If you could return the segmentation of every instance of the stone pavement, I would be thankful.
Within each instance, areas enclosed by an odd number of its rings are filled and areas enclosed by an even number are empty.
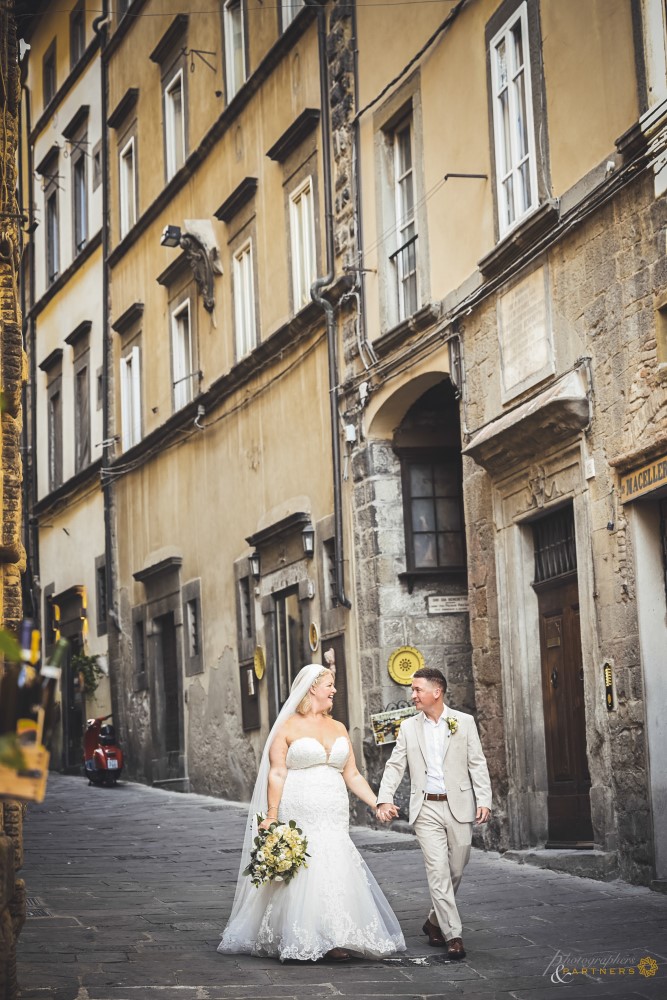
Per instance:
[[[410,834],[354,829],[353,837],[395,909],[406,935],[407,955],[395,961],[303,964],[218,955],[215,948],[231,907],[245,813],[240,805],[202,796],[172,793],[125,782],[114,789],[90,787],[82,778],[51,775],[46,803],[31,807],[25,826],[25,874],[31,913],[19,941],[19,977],[22,1000],[280,1000],[325,997],[381,998],[385,997],[541,1000],[545,998],[612,998],[658,1000],[667,997],[667,896],[618,882],[604,883],[540,869],[474,851],[459,894],[468,960],[448,963],[439,950],[429,948],[420,929],[429,905],[420,851]]]

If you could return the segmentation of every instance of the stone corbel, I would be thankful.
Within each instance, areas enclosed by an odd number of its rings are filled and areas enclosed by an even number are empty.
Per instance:
[[[206,246],[198,236],[190,232],[184,232],[180,239],[180,246],[184,252],[188,263],[192,271],[206,310],[211,313],[215,307],[214,290],[214,274],[221,274],[222,272],[217,246]]]

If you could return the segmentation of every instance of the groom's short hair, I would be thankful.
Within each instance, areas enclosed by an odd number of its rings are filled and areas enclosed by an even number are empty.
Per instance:
[[[428,667],[424,667],[419,669],[413,674],[413,678],[420,678],[425,679],[441,687],[444,696],[447,689],[447,682],[445,676],[438,668]]]

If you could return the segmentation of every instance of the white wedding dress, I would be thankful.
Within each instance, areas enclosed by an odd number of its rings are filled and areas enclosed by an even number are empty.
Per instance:
[[[225,929],[218,952],[243,953],[287,959],[317,961],[333,948],[343,948],[356,955],[377,959],[405,950],[405,943],[397,919],[372,874],[349,837],[349,803],[347,790],[341,774],[349,755],[349,741],[341,735],[334,743],[328,756],[325,747],[314,737],[300,737],[291,743],[286,756],[287,772],[279,812],[280,821],[295,820],[308,840],[308,867],[301,869],[289,883],[272,883],[253,890],[240,910]]]

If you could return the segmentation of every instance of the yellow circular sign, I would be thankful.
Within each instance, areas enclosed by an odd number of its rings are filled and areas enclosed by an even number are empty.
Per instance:
[[[391,678],[397,683],[406,686],[411,684],[412,677],[416,670],[424,667],[425,663],[424,657],[418,649],[408,646],[398,647],[390,656],[388,663],[388,672]]]
[[[264,651],[262,647],[257,646],[254,655],[253,662],[255,675],[259,681],[263,678],[265,671],[266,664]]]
[[[309,645],[312,652],[316,652],[319,646],[319,630],[317,625],[315,622],[311,622],[309,629]]]

